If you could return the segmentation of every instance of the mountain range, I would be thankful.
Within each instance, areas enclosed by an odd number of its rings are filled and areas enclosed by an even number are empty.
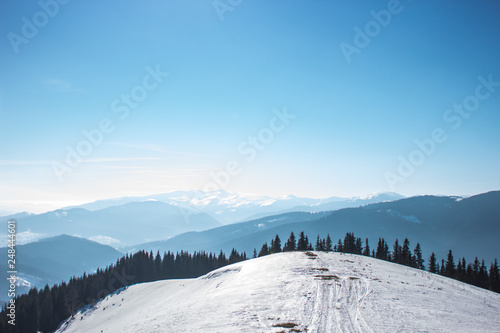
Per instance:
[[[194,191],[178,191],[164,194],[141,197],[129,197],[97,201],[79,206],[65,208],[41,214],[22,213],[0,218],[0,223],[5,223],[13,217],[18,221],[17,232],[18,242],[21,244],[41,238],[64,234],[74,235],[87,238],[120,249],[129,246],[151,241],[163,240],[189,231],[201,231],[232,223],[285,212],[301,211],[308,212],[318,212],[365,205],[371,203],[398,199],[403,197],[395,193],[385,193],[346,199],[334,197],[326,199],[299,198],[294,196],[284,196],[275,198],[264,196],[246,195],[221,191],[210,192]],[[0,246],[5,246],[6,233],[2,232],[0,238],[5,243]]]
[[[419,242],[427,259],[431,252],[444,259],[449,249],[453,250],[456,257],[464,257],[469,261],[475,257],[484,258],[488,263],[500,257],[500,249],[498,241],[500,237],[500,191],[495,191],[465,198],[455,197],[421,196],[386,202],[382,202],[359,207],[342,209],[330,212],[314,213],[297,212],[281,214],[204,231],[184,233],[163,241],[155,241],[126,248],[126,250],[136,250],[143,249],[157,251],[221,251],[230,252],[232,248],[249,253],[278,235],[284,243],[292,231],[297,235],[303,230],[313,244],[317,235],[323,238],[329,233],[334,243],[348,232],[354,232],[357,237],[367,238],[372,242],[370,246],[374,250],[379,237],[384,237],[391,247],[396,238],[401,242],[408,237],[413,247]]]
[[[278,197],[237,193],[231,193],[221,190],[211,192],[197,191],[177,191],[161,194],[139,197],[126,197],[114,199],[101,200],[78,206],[68,207],[64,209],[81,208],[91,211],[99,210],[132,202],[157,201],[186,209],[208,214],[222,224],[228,224],[284,212],[297,211],[318,212],[358,206],[383,201],[391,201],[403,198],[400,194],[389,192],[384,192],[358,197],[347,198],[333,197],[322,199],[316,199],[286,195]]]

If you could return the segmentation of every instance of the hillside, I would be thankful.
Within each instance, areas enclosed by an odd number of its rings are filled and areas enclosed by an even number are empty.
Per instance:
[[[69,279],[74,276],[80,276],[85,272],[90,273],[94,272],[97,268],[103,268],[113,263],[124,254],[111,247],[94,242],[86,239],[65,235],[44,239],[24,245],[20,245],[16,247],[16,258],[19,281],[18,294],[27,293],[31,287],[43,288],[47,284],[52,285]],[[0,301],[4,302],[7,295],[7,284],[2,283],[0,290]],[[2,264],[0,266],[1,272],[0,277],[4,282],[6,279],[7,266]],[[7,248],[0,248],[0,253],[7,259]]]
[[[495,293],[423,271],[367,257],[336,253],[314,253],[310,255],[300,252],[271,255],[227,266],[196,279],[178,280],[168,280],[134,285],[120,292],[107,297],[90,309],[80,311],[75,317],[62,325],[57,332],[198,332],[418,332],[500,332],[500,295]]]

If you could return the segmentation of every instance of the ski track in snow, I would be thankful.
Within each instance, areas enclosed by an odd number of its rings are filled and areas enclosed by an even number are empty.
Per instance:
[[[315,267],[312,269],[323,270],[324,274],[315,274],[316,283],[315,288],[315,294],[312,306],[313,310],[311,319],[308,326],[308,332],[337,332],[341,333],[348,332],[373,332],[362,316],[360,308],[365,298],[370,292],[370,284],[368,279],[363,278],[356,276],[338,276],[338,278],[331,278],[335,273],[330,271],[323,262],[320,257],[316,257],[319,264],[323,267]],[[332,279],[324,279],[320,277],[323,275]]]

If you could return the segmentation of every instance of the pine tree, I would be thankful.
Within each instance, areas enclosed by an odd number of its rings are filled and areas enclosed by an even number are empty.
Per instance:
[[[306,251],[308,248],[308,240],[307,240],[305,235],[303,231],[299,234],[299,239],[297,243],[297,250],[300,251]]]
[[[401,263],[402,261],[402,254],[401,256],[402,249],[400,245],[399,244],[398,239],[396,239],[394,244],[393,247],[392,261],[396,263]]]
[[[281,241],[278,235],[276,235],[274,240],[273,241],[271,246],[270,253],[278,253],[282,251],[281,246]]]
[[[379,239],[376,250],[375,255],[376,258],[384,260],[390,260],[388,250],[388,246],[384,239],[383,238],[379,238]]]
[[[410,244],[408,238],[405,238],[402,248],[401,255],[401,263],[408,266],[412,266],[412,254],[410,248]]]
[[[265,256],[269,254],[269,248],[267,242],[265,242],[262,247],[258,255],[258,257],[260,257]]]
[[[366,238],[365,243],[366,245],[365,246],[362,254],[365,256],[370,256],[370,249],[369,245],[368,238]]]
[[[494,263],[491,264],[489,274],[489,289],[496,292],[500,292],[500,273],[498,263],[496,257]]]
[[[332,241],[329,234],[327,234],[326,243],[325,251],[329,252],[333,250],[332,247]]]
[[[257,258],[257,253],[256,248],[254,248],[253,253],[253,258]]]
[[[436,257],[434,252],[432,252],[432,253],[429,260],[429,272],[433,273],[437,273],[439,269],[438,268],[438,264],[436,262]]]
[[[317,251],[324,251],[323,244],[319,236],[319,234],[317,237],[315,249]]]
[[[489,288],[489,280],[488,271],[486,266],[484,260],[482,260],[481,265],[479,271],[478,278],[478,282],[477,286],[487,289]]]
[[[341,252],[350,253],[355,253],[357,252],[357,248],[356,239],[353,233],[347,232],[344,238],[343,247],[343,251]]]
[[[283,248],[283,252],[294,251],[296,250],[296,240],[295,236],[293,232],[291,232],[289,239],[288,239]]]
[[[341,240],[342,239],[339,239],[337,244],[335,245],[335,249],[333,249],[337,252],[344,252],[344,249],[343,244]]]
[[[355,244],[355,248],[353,253],[362,255],[363,245],[361,238],[356,238]]]
[[[415,259],[414,261],[414,265],[416,268],[424,270],[425,268],[424,264],[424,260],[422,257],[422,252],[421,247],[419,243],[418,242],[414,250],[414,255]]]
[[[464,281],[465,277],[465,268],[466,266],[462,263],[466,261],[465,260],[464,257],[461,261],[460,258],[457,262],[457,266],[456,270],[455,277],[457,280]]]
[[[453,256],[451,250],[449,250],[446,263],[445,266],[444,275],[448,276],[449,277],[454,277],[455,275],[455,265]]]

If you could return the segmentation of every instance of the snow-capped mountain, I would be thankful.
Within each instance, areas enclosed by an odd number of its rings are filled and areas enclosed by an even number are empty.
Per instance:
[[[197,279],[169,280],[134,285],[103,299],[91,308],[83,309],[59,327],[57,333],[86,332],[178,332],[307,332],[311,333],[346,332],[500,332],[500,298],[499,294],[420,270],[367,257],[336,253],[316,253],[293,252],[272,255],[234,264],[214,271]]]
[[[130,251],[141,249],[157,251],[221,251],[230,252],[232,248],[250,253],[278,235],[283,241],[287,239],[292,231],[296,234],[304,231],[313,241],[318,234],[324,238],[328,233],[335,242],[349,232],[353,232],[364,240],[369,238],[373,250],[379,237],[383,237],[392,245],[396,238],[401,241],[408,237],[414,247],[418,241],[423,249],[426,259],[433,252],[443,259],[451,248],[457,257],[465,257],[469,262],[477,256],[489,262],[500,257],[497,244],[500,237],[500,191],[494,191],[465,198],[451,197],[424,196],[407,198],[395,201],[374,203],[355,208],[349,208],[319,213],[295,212],[268,216],[250,221],[223,226],[201,232],[181,234],[166,240],[131,246]]]
[[[292,195],[288,195],[274,198],[267,196],[233,193],[220,190],[212,192],[194,191],[178,191],[162,194],[140,197],[128,197],[98,201],[78,206],[74,206],[40,214],[21,214],[0,218],[0,223],[6,223],[9,218],[16,218],[18,222],[18,236],[21,244],[47,237],[63,234],[75,235],[99,242],[119,249],[129,246],[152,241],[163,240],[186,232],[207,230],[218,226],[280,213],[297,211],[316,212],[359,206],[373,202],[395,200],[402,196],[395,194],[382,193],[365,199],[357,198],[344,199],[336,197],[321,199],[300,198]],[[5,233],[0,232],[0,246],[5,246]],[[141,225],[141,231],[137,232],[137,225]]]
[[[128,197],[113,199],[101,200],[75,207],[65,208],[81,208],[92,211],[130,203],[154,200],[187,209],[191,209],[208,214],[221,223],[228,224],[261,217],[273,214],[295,211],[317,212],[365,205],[370,203],[397,200],[404,197],[395,193],[379,193],[361,197],[346,198],[334,197],[319,199],[304,198],[291,195],[276,197],[237,193],[231,193],[221,190],[212,192],[196,191],[178,191],[141,197]]]

